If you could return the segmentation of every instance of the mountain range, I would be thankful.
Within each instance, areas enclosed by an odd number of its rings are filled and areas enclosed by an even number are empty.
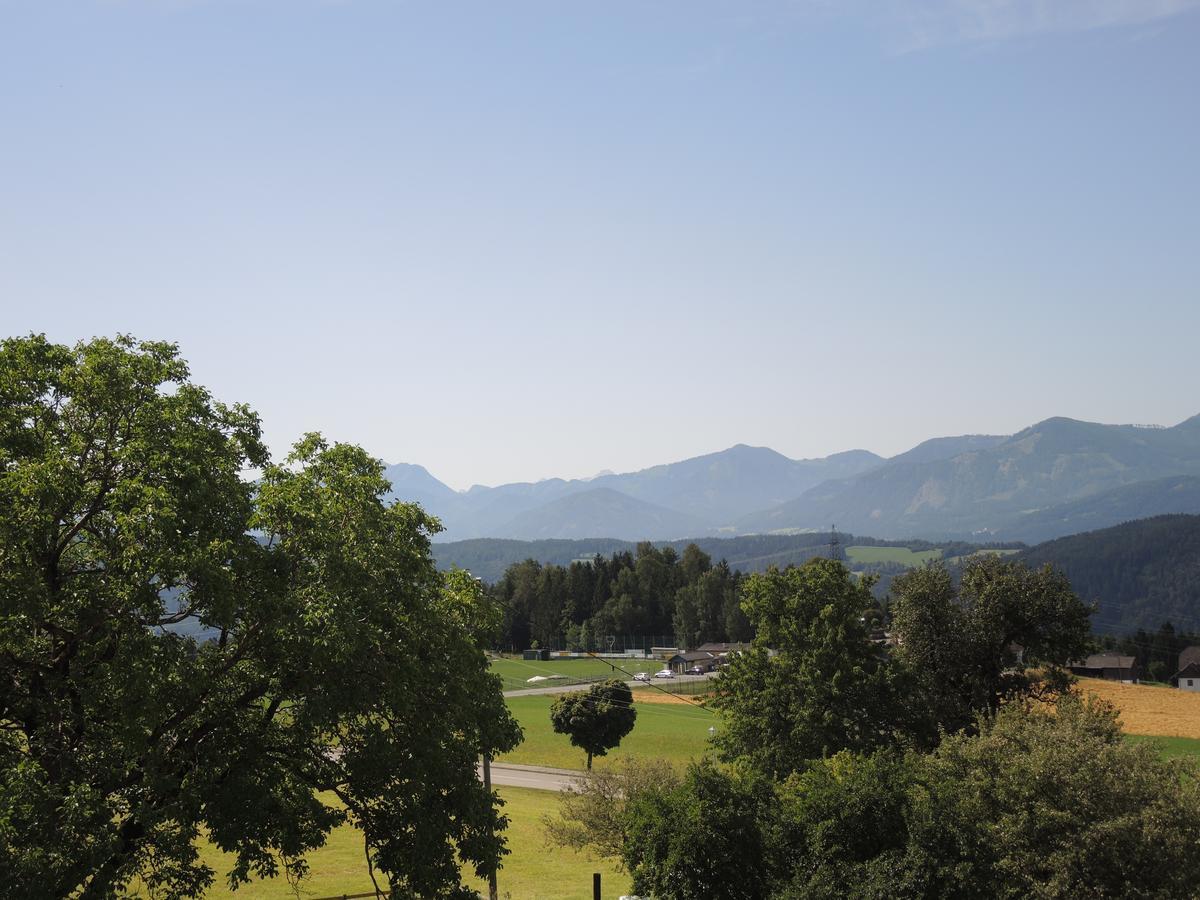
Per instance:
[[[817,459],[793,460],[773,450],[741,444],[719,452],[629,473],[605,474],[592,479],[555,479],[454,491],[417,464],[387,466],[396,498],[417,501],[443,521],[442,541],[485,537],[530,540],[561,538],[609,538],[627,540],[672,540],[694,537],[827,531],[831,525],[880,538],[1035,542],[1161,513],[1200,513],[1200,415],[1169,428],[1102,424],[1054,417],[1010,435],[970,435],[933,438],[889,459],[864,450],[853,450]]]

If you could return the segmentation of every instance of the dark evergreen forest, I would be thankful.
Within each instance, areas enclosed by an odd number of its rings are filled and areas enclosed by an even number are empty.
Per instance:
[[[1168,515],[1139,520],[1108,528],[1049,541],[1026,550],[1016,557],[1034,567],[1048,563],[1062,569],[1081,598],[1098,606],[1091,623],[1096,634],[1127,635],[1141,628],[1152,632],[1168,621],[1178,630],[1200,630],[1200,515]]]
[[[620,551],[588,561],[575,561],[568,565],[542,564],[532,559],[511,565],[488,591],[506,610],[504,632],[500,642],[503,647],[520,649],[535,646],[559,649],[606,650],[611,636],[616,649],[649,647],[652,643],[678,641],[691,648],[708,641],[746,641],[752,636],[750,626],[740,607],[740,586],[743,576],[723,560],[714,564],[710,556],[692,543],[679,552],[672,546],[657,547],[649,542],[638,544],[634,552]]]

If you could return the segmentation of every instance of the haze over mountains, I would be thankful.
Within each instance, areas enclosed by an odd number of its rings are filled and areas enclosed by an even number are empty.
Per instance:
[[[447,526],[439,541],[487,537],[529,540],[555,538],[613,538],[627,540],[671,540],[693,537],[827,530],[830,525],[881,538],[909,538],[1038,541],[1160,513],[1200,513],[1200,415],[1170,428],[1096,424],[1063,418],[1050,418],[1010,436],[976,435],[934,438],[888,460],[862,449],[818,459],[792,460],[768,448],[740,445],[718,452],[634,472],[570,480],[556,479],[453,491],[419,465],[401,464],[387,467],[396,497],[419,502]]]

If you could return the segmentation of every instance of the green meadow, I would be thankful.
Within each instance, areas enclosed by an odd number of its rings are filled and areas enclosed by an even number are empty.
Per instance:
[[[500,897],[540,900],[586,900],[592,896],[592,872],[601,872],[605,897],[629,892],[629,879],[614,863],[600,860],[592,854],[547,846],[542,825],[544,817],[557,813],[557,796],[550,792],[499,785],[497,791],[504,803],[504,812],[511,820],[505,833],[509,851],[497,878]],[[217,873],[217,882],[206,896],[218,900],[301,900],[367,893],[374,889],[366,867],[360,831],[348,824],[334,830],[325,845],[307,856],[311,874],[295,887],[281,877],[253,881],[232,892],[223,880],[234,859],[204,840],[199,847],[201,856]],[[486,881],[466,871],[467,884],[487,896]],[[150,896],[143,889],[138,896]]]
[[[504,786],[496,786],[510,820],[506,835],[510,850],[498,879],[500,896],[538,900],[583,900],[591,897],[591,872],[601,872],[605,897],[629,893],[629,879],[613,864],[568,849],[546,846],[542,819],[557,812],[557,796],[551,792]],[[218,882],[207,896],[214,898],[320,898],[367,892],[372,889],[364,858],[360,833],[351,825],[345,825],[332,832],[326,845],[307,856],[311,874],[296,890],[282,878],[255,881],[232,893],[222,880],[233,859],[205,841],[201,845],[201,855],[218,873]],[[638,716],[634,729],[609,756],[596,758],[595,765],[604,766],[626,756],[665,759],[680,767],[704,755],[710,728],[719,726],[718,716],[712,711],[685,703],[637,703]],[[552,731],[548,714],[553,694],[507,698],[507,703],[523,727],[526,739],[516,750],[497,761],[540,765],[581,770],[586,760],[583,752],[571,746],[567,738]],[[486,896],[486,883],[472,876],[467,882]]]
[[[897,563],[908,566],[919,566],[930,560],[937,560],[942,558],[942,551],[938,549],[919,551],[915,551],[905,547],[879,546],[851,546],[846,548],[846,554],[850,561],[859,564],[886,563]]]
[[[1130,734],[1126,736],[1126,740],[1132,743],[1144,743],[1148,742],[1155,746],[1164,758],[1183,758],[1190,757],[1200,761],[1200,739],[1183,737],[1139,735]]]
[[[506,834],[510,852],[498,877],[499,895],[514,900],[584,900],[591,897],[591,872],[601,872],[604,897],[618,896],[630,890],[629,878],[612,862],[600,860],[593,855],[547,845],[542,820],[557,813],[558,803],[555,793],[523,788],[497,786],[510,822]],[[274,900],[336,897],[371,891],[360,834],[352,825],[334,830],[325,846],[309,855],[310,876],[295,888],[282,878],[253,882],[232,893],[222,879],[232,859],[206,842],[201,842],[201,855],[218,873],[218,880],[208,897]],[[705,755],[710,727],[719,727],[719,716],[709,710],[682,703],[642,703],[637,704],[638,716],[634,730],[610,756],[596,758],[595,765],[604,767],[625,756],[665,759],[680,767]],[[498,761],[579,769],[584,765],[584,754],[551,729],[548,716],[553,694],[507,698],[507,703],[524,728],[525,742]],[[1151,742],[1164,757],[1200,757],[1200,739],[1128,735],[1129,742]],[[467,883],[486,897],[486,882],[467,872]]]
[[[593,765],[604,765],[628,755],[666,760],[681,767],[705,754],[710,729],[719,727],[719,716],[709,709],[685,703],[638,703],[635,729],[621,742],[621,746],[604,757],[597,757]],[[587,761],[584,752],[572,746],[566,736],[554,733],[550,724],[549,711],[554,695],[508,697],[507,704],[523,728],[525,739],[517,749],[497,761],[521,764],[539,764],[559,768],[582,769]]]

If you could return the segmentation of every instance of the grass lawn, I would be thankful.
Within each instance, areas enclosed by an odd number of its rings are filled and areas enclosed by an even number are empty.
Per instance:
[[[1132,743],[1142,743],[1149,742],[1156,747],[1161,755],[1165,758],[1190,757],[1200,760],[1200,739],[1183,737],[1171,737],[1147,735],[1129,734],[1125,738]]]
[[[589,900],[592,896],[592,873],[599,872],[602,876],[602,897],[614,898],[630,892],[629,876],[619,871],[613,863],[599,861],[594,855],[577,853],[569,849],[547,846],[542,825],[543,817],[558,813],[558,799],[555,793],[524,788],[498,787],[498,792],[506,802],[505,811],[512,820],[506,833],[511,852],[497,876],[499,896],[516,900]],[[471,878],[467,883],[487,897],[486,881]]]
[[[539,683],[528,683],[529,677],[561,675],[564,679],[540,683],[540,685],[581,683],[613,676],[624,678],[629,677],[614,669],[614,665],[628,673],[646,672],[653,673],[664,667],[663,661],[648,659],[615,659],[610,662],[593,658],[567,658],[544,661],[527,661],[519,659],[504,658],[492,660],[491,669],[501,676],[505,691],[538,687]]]
[[[637,703],[637,719],[633,730],[609,756],[596,758],[593,765],[605,765],[608,761],[628,755],[667,760],[680,766],[703,756],[709,735],[708,727],[719,727],[719,716],[714,712],[683,703]],[[582,769],[587,761],[583,751],[571,746],[567,737],[553,732],[548,716],[553,694],[507,698],[507,704],[525,730],[525,741],[514,751],[501,757],[500,761],[524,764],[539,764],[561,768]]]
[[[909,566],[919,566],[930,560],[942,559],[942,551],[938,549],[923,551],[914,551],[905,547],[850,546],[846,548],[846,554],[852,562],[861,564],[880,563],[897,563]]]
[[[591,873],[601,872],[605,897],[628,893],[630,879],[611,863],[600,861],[595,856],[546,845],[542,824],[543,817],[557,812],[556,793],[500,785],[496,790],[505,802],[504,812],[511,819],[506,835],[510,851],[498,876],[499,896],[535,900],[586,900],[591,897]],[[370,892],[373,888],[366,867],[360,833],[349,824],[333,831],[325,846],[309,855],[310,877],[300,885],[299,898],[318,898]],[[231,893],[223,879],[233,860],[206,842],[200,843],[201,857],[217,872],[217,881],[206,897],[242,900],[296,900],[297,894],[283,877],[262,881],[254,881]],[[486,881],[466,873],[466,882],[487,897]]]

